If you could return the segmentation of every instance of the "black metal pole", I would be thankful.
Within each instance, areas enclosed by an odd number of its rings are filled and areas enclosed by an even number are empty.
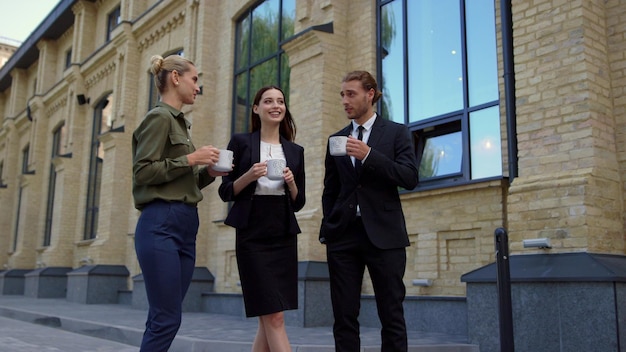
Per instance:
[[[499,311],[500,352],[514,352],[514,342],[511,293],[511,285],[509,263],[508,234],[504,228],[497,228],[494,233],[496,250],[497,280]]]
[[[507,131],[509,182],[512,182],[518,175],[518,147],[516,121],[516,108],[514,62],[512,6],[511,0],[501,0],[501,19],[503,64],[504,74],[504,82],[506,114]]]

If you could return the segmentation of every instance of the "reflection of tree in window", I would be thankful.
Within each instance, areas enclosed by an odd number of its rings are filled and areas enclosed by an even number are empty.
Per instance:
[[[419,167],[419,174],[421,179],[437,177],[459,173],[461,170],[461,155],[462,151],[461,142],[461,132],[454,133],[428,138],[426,140],[424,151]]]
[[[383,117],[408,125],[416,139],[417,158],[420,166],[419,172],[420,186],[431,187],[453,182],[468,182],[472,180],[502,176],[501,138],[500,127],[495,10],[493,1],[437,0],[378,0],[379,82],[384,95],[379,108]]]
[[[396,30],[395,13],[392,6],[386,6],[382,8],[381,21],[381,37],[380,42],[381,48],[381,58],[384,62],[387,57],[392,53],[392,44],[396,36]],[[384,119],[390,120],[392,115],[393,108],[392,107],[392,100],[390,97],[390,89],[383,89],[383,96],[380,103],[381,105],[381,114]],[[383,75],[383,81],[385,78]]]
[[[260,87],[268,85],[278,85],[283,89],[288,100],[289,88],[289,71],[288,58],[280,46],[281,42],[294,34],[295,4],[294,0],[268,0],[248,11],[236,24],[235,90],[233,116],[233,132],[243,132],[248,130],[248,117],[252,96]]]

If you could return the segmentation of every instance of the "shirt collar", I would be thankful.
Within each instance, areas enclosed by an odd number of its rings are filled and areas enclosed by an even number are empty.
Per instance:
[[[191,125],[191,123],[184,117],[184,113],[168,104],[161,101],[158,101],[156,105],[157,107],[161,107],[165,109],[172,114],[173,117],[177,118],[181,118],[183,119],[188,129]]]
[[[372,127],[376,119],[377,115],[375,112],[362,126],[364,127],[365,131],[369,131]],[[354,131],[356,131],[358,128],[359,124],[352,120],[352,126]]]

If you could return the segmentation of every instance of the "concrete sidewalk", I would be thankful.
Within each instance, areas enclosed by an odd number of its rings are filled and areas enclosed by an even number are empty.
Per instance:
[[[44,325],[52,338],[43,340],[39,330],[36,341],[21,341],[30,344],[40,343],[43,351],[81,352],[85,349],[69,350],[61,345],[54,349],[52,335],[60,329],[74,334],[69,335],[104,339],[108,343],[119,343],[132,346],[139,346],[147,312],[126,305],[114,304],[87,304],[73,303],[63,299],[38,299],[21,296],[0,295],[0,316],[34,324],[28,324],[34,329],[40,329]],[[257,328],[256,319],[245,319],[234,316],[193,312],[185,312],[183,316],[182,326],[169,352],[249,352]],[[467,337],[413,331],[409,331],[409,352],[479,352],[478,346],[467,344]],[[294,352],[334,352],[332,329],[328,327],[305,328],[288,326],[287,331]],[[361,328],[362,352],[371,352],[380,351],[380,331],[374,328]],[[8,319],[1,319],[0,324],[0,341],[13,338],[9,329],[5,326]],[[104,348],[91,351],[108,350]],[[27,338],[27,332],[21,339]]]

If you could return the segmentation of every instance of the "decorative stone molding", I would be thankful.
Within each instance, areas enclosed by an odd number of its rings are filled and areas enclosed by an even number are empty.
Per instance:
[[[46,110],[46,116],[52,116],[59,110],[67,105],[67,97],[68,96],[64,95],[50,104],[48,106]]]
[[[107,64],[102,66],[100,70],[99,70],[90,77],[85,80],[85,87],[88,89],[92,87],[105,77],[106,77],[113,72],[114,72],[116,66],[115,62],[111,62]]]
[[[143,39],[139,40],[138,46],[138,50],[140,53],[144,51],[161,38],[183,23],[185,18],[185,11],[181,11],[151,33],[147,34]]]

